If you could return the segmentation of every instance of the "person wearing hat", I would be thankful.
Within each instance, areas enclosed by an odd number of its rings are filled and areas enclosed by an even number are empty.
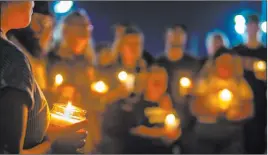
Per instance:
[[[244,131],[245,145],[246,153],[252,153],[256,154],[265,152],[266,146],[265,129],[267,125],[267,98],[266,94],[267,90],[266,70],[267,62],[267,48],[260,42],[258,38],[259,30],[259,23],[260,25],[259,19],[257,15],[253,14],[254,15],[249,15],[246,19],[247,42],[239,45],[233,48],[242,59],[244,70],[244,76],[247,81],[251,87],[253,91],[254,95],[254,104],[255,108],[254,115],[253,119],[248,122],[245,127]]]

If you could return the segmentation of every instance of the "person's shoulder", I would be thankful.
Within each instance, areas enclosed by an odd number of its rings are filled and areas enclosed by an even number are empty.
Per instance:
[[[166,55],[164,54],[159,56],[158,56],[155,61],[155,64],[162,66],[164,66],[168,64],[169,62],[169,61]]]
[[[188,53],[184,53],[183,58],[184,59],[191,61],[197,61],[201,59],[197,56],[191,54],[187,52]]]
[[[30,65],[29,61],[26,55],[15,45],[10,42],[7,41],[1,38],[0,43],[1,41],[0,48],[1,53],[2,61],[11,64],[15,64],[22,65],[24,64],[28,66],[29,65]]]
[[[245,50],[247,47],[243,44],[239,44],[235,46],[231,49],[236,51],[238,51],[236,52],[243,50]]]

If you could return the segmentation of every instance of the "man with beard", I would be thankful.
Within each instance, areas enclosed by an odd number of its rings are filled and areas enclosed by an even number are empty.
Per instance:
[[[250,15],[247,19],[247,25],[246,23],[247,31],[247,43],[236,46],[234,49],[237,53],[237,54],[241,56],[244,68],[244,76],[247,81],[251,87],[253,91],[254,95],[254,103],[255,109],[254,114],[254,118],[246,124],[244,131],[245,141],[245,147],[246,153],[253,154],[251,153],[257,154],[264,153],[266,146],[266,139],[265,132],[267,124],[267,98],[266,94],[267,90],[266,71],[267,53],[267,47],[263,46],[258,40],[259,26],[259,19],[257,15]]]
[[[181,146],[182,153],[187,153],[187,145],[183,145],[188,143],[190,133],[191,129],[190,128],[194,121],[194,119],[191,115],[188,109],[188,105],[187,105],[191,89],[192,89],[193,85],[194,78],[200,69],[201,66],[199,61],[193,57],[185,53],[185,47],[187,39],[187,28],[183,25],[175,25],[168,29],[166,37],[166,53],[157,60],[158,64],[165,67],[168,73],[169,79],[167,92],[171,95],[172,103],[181,119],[182,129],[182,133],[181,142],[179,142]]]

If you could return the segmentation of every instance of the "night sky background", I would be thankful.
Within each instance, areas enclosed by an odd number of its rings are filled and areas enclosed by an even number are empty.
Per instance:
[[[232,44],[238,44],[241,40],[241,36],[237,35],[234,29],[234,15],[246,12],[254,12],[261,15],[262,19],[267,18],[262,15],[262,1],[184,1],[127,1],[75,1],[76,7],[86,9],[91,19],[94,26],[94,38],[95,42],[106,41],[113,41],[113,32],[111,28],[113,24],[122,21],[130,21],[136,23],[143,32],[145,36],[145,49],[155,56],[160,55],[164,49],[164,32],[166,27],[175,23],[183,23],[188,27],[189,33],[189,39],[187,47],[188,51],[197,56],[203,57],[206,56],[205,39],[207,32],[217,29],[224,31],[230,39]]]

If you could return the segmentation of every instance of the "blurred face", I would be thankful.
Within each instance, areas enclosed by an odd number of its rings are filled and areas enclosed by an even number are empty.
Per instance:
[[[112,63],[113,61],[113,57],[111,51],[111,49],[107,48],[105,49],[104,49],[100,52],[99,59],[99,64],[105,66],[103,65],[108,65]]]
[[[63,32],[64,38],[67,44],[72,50],[76,55],[82,54],[88,43],[91,37],[92,28],[93,28],[91,24],[86,20],[80,17],[73,17],[74,19],[67,24],[65,24]]]
[[[256,36],[259,30],[259,26],[258,23],[251,22],[247,24],[247,31],[249,36]]]
[[[141,55],[143,43],[142,37],[138,34],[131,34],[124,36],[124,39],[122,43],[120,53],[121,51],[121,57],[124,65],[130,66],[135,65],[135,64],[140,57]]]
[[[168,44],[171,44],[180,46],[184,46],[186,43],[187,39],[187,35],[186,33],[182,28],[178,27],[178,28],[173,29],[175,30],[170,30],[167,34],[167,40]]]
[[[35,38],[39,39],[39,43],[40,45],[43,49],[47,49],[49,46],[50,40],[51,42],[53,32],[54,20],[51,16],[47,15],[40,14],[38,13],[34,13],[32,17],[32,20],[30,24],[31,29],[35,32]]]
[[[9,29],[18,29],[27,27],[30,23],[32,14],[33,12],[34,2],[32,1],[13,1],[15,2],[11,2],[3,3],[1,9],[1,28],[7,27],[5,28]],[[2,21],[2,19],[4,20],[6,21]]]
[[[116,26],[115,31],[115,35],[116,37],[120,37],[124,34],[125,28],[125,27],[121,25],[117,25],[119,26]]]
[[[167,86],[167,81],[168,79],[167,74],[164,69],[161,68],[160,70],[152,71],[150,74],[149,79],[148,77],[148,82],[146,92],[147,90],[148,97],[153,100],[157,100],[166,92]]]
[[[234,64],[232,56],[229,54],[225,54],[221,56],[216,59],[216,73],[220,78],[224,78],[224,79],[233,77],[234,73]]]
[[[211,47],[212,45],[210,52],[209,50],[210,54],[209,52],[210,55],[214,55],[214,54],[220,47],[224,46],[223,40],[222,37],[218,36],[214,36],[212,40],[212,44]]]

